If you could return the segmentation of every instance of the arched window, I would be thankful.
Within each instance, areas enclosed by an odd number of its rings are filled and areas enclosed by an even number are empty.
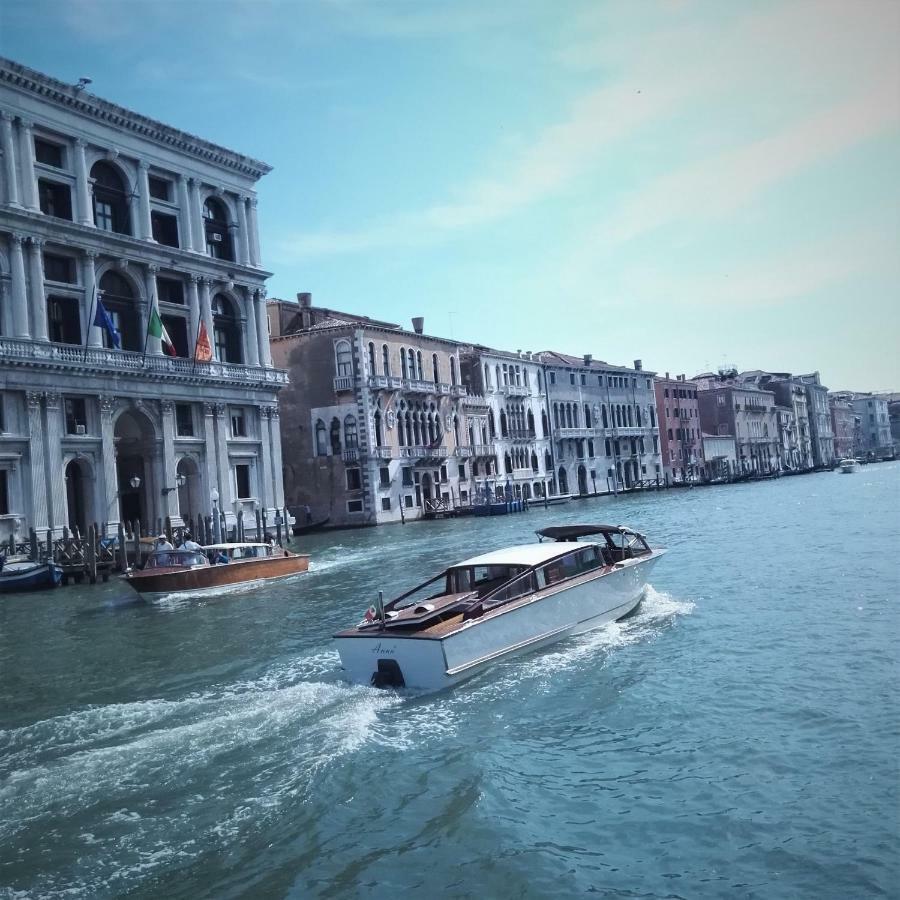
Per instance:
[[[316,423],[315,429],[316,455],[322,457],[327,455],[327,435],[325,423],[320,418]]]
[[[533,413],[529,408],[527,415],[527,429],[530,435],[533,436],[535,435],[535,421]]]
[[[546,472],[550,473],[552,469],[552,461],[551,456],[549,451],[545,451],[544,467]]]
[[[356,449],[358,446],[358,437],[357,422],[354,416],[348,414],[344,420],[344,445],[345,449]]]
[[[617,404],[615,408],[616,416],[616,422],[617,426],[621,427],[623,423],[622,422],[622,415],[621,406]]]
[[[410,415],[412,416],[413,438],[409,443],[414,446],[420,445],[424,442],[420,439],[423,437],[420,427],[419,414],[414,413]]]
[[[490,409],[488,415],[489,436],[491,440],[495,439],[496,435],[495,420],[493,411],[494,410]]]
[[[434,384],[438,384],[440,380],[439,377],[439,370],[438,357],[435,352],[432,356],[433,380]]]
[[[406,442],[405,434],[406,422],[406,414],[402,411],[397,414],[398,442],[399,446],[405,446]]]
[[[369,374],[374,377],[377,373],[376,368],[375,349],[375,346],[373,342],[369,342],[368,347],[369,369]]]
[[[390,358],[388,344],[383,344],[382,351],[383,373],[386,377],[391,375],[390,367]]]
[[[231,300],[225,294],[215,294],[212,303],[214,339],[216,357],[219,361],[233,363],[243,363],[240,323]]]
[[[640,407],[635,407],[636,419],[636,423],[638,427],[642,427],[642,419]]]
[[[484,363],[484,378],[485,384],[484,386],[486,390],[491,388],[491,380],[490,369],[487,363]]]
[[[524,377],[524,384],[526,388],[530,387],[529,375],[529,371],[526,367],[523,371]]]
[[[579,408],[577,404],[573,404],[572,410],[573,416],[574,427],[577,428],[580,426],[580,412]]]
[[[408,356],[408,362],[409,378],[413,380],[417,379],[417,374],[415,356],[415,351],[410,347],[407,352]]]
[[[568,487],[567,474],[565,468],[561,466],[559,469],[558,478],[559,487],[560,493],[564,494],[568,493]]]
[[[590,458],[594,458],[595,454],[594,449],[594,441],[590,438],[587,443],[588,455]]]
[[[450,382],[454,387],[457,383],[457,378],[456,361],[455,357],[451,356],[450,359]]]
[[[474,446],[476,442],[475,443],[474,430],[474,426],[470,423],[468,427],[468,431],[469,443],[470,446]]]
[[[656,424],[655,413],[651,406],[649,410],[650,420],[650,426],[655,428]]]
[[[508,429],[507,418],[505,410],[501,410],[500,417],[500,429],[502,437],[508,437]]]
[[[547,437],[548,433],[548,421],[546,411],[542,410],[541,418],[542,424],[542,430],[541,437]]]
[[[605,403],[601,408],[602,420],[602,424],[604,429],[608,428],[608,422],[607,409]]]
[[[121,349],[140,352],[143,348],[143,331],[135,300],[135,294],[130,283],[125,277],[114,271],[108,271],[101,278],[99,284],[99,294],[120,338]],[[104,344],[108,348],[115,347],[105,329],[103,333]]]
[[[203,207],[203,216],[207,251],[208,255],[216,259],[234,261],[233,244],[225,208],[217,199],[210,197],[205,200]]]
[[[502,384],[501,377],[501,373],[500,366],[496,364],[495,369],[495,375],[496,379],[495,383],[498,391]]]
[[[584,404],[584,424],[585,428],[592,428],[592,420],[590,408],[588,404]]]
[[[531,457],[531,467],[533,472],[539,472],[539,464],[537,454],[532,450]]]
[[[566,404],[566,421],[567,427],[572,428],[574,427],[573,421],[572,408],[572,404]]]
[[[124,181],[117,169],[108,163],[100,160],[91,169],[91,178],[93,182],[93,203],[94,221],[97,228],[110,232],[125,234],[131,234],[129,211],[129,195]]]
[[[543,389],[542,384],[542,375],[540,370],[538,370],[537,374],[537,378],[538,390],[540,393]]]
[[[405,348],[400,348],[401,371],[402,377],[406,380],[409,376],[408,371],[406,351]]]
[[[382,426],[382,417],[380,411],[376,410],[374,414],[374,431],[376,447],[382,447],[383,443]]]
[[[628,426],[631,427],[633,426],[633,411],[631,406],[627,406],[627,416]]]
[[[341,426],[337,417],[334,417],[331,422],[330,431],[330,438],[331,450],[334,455],[339,455],[341,452]]]
[[[553,403],[553,411],[554,425],[557,429],[560,428],[560,422],[559,407],[558,403]]]
[[[345,340],[340,340],[335,345],[336,372],[339,377],[349,377],[353,375],[352,355],[351,344]]]
[[[460,446],[460,441],[459,420],[457,415],[454,415],[453,419],[453,423],[455,443],[457,447]]]
[[[421,351],[417,351],[416,358],[417,356],[417,374],[418,380],[424,380],[423,360]]]
[[[506,453],[504,456],[504,461],[505,471],[507,474],[511,474],[513,469],[510,454]]]

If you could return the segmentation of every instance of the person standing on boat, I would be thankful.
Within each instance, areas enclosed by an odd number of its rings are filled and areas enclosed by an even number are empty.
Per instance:
[[[157,551],[171,551],[175,548],[169,541],[165,533],[161,533],[158,537],[155,549]]]

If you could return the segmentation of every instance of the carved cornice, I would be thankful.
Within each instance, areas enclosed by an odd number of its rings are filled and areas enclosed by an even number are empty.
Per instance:
[[[144,139],[169,148],[173,148],[229,170],[235,171],[256,180],[271,171],[271,167],[263,162],[235,152],[132,111],[17,63],[7,60],[0,60],[0,82],[60,107],[76,111],[80,114],[118,129],[133,133]]]
[[[26,401],[29,409],[39,409],[41,405],[41,401],[43,396],[42,392],[36,391],[26,391]]]

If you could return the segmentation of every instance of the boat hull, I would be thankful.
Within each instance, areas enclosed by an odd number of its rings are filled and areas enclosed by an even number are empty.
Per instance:
[[[30,564],[12,563],[5,567],[0,574],[0,593],[8,593],[55,588],[62,582],[62,569],[52,563],[36,563]]]
[[[270,557],[234,561],[227,564],[200,567],[189,569],[170,569],[157,572],[137,571],[123,577],[143,598],[153,600],[183,592],[201,595],[214,594],[222,588],[260,581],[286,577],[308,571],[309,557],[305,555],[292,554],[284,557]]]
[[[649,574],[664,551],[656,550],[652,556],[629,560],[595,578],[570,586],[542,592],[524,604],[511,606],[464,623],[457,629],[441,637],[392,634],[390,629],[344,633],[335,637],[346,678],[354,683],[371,684],[382,660],[393,660],[399,667],[406,687],[426,691],[440,690],[470,678],[500,659],[513,657],[549,646],[571,636],[580,634],[626,616],[637,606],[644,592]]]

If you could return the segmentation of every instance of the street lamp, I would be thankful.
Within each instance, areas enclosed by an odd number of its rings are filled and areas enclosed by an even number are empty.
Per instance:
[[[139,488],[142,482],[140,476],[134,475],[129,479],[129,483],[132,488],[136,490]]]
[[[187,478],[183,473],[179,473],[176,477],[175,481],[176,483],[176,487],[166,487],[162,489],[163,496],[169,493],[182,487],[186,484]]]

